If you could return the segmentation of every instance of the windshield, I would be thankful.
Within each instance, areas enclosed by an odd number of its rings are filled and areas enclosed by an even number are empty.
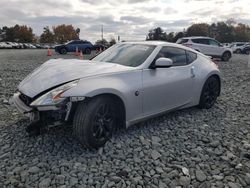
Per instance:
[[[136,44],[118,44],[113,47],[105,51],[91,60],[96,61],[98,61],[114,63],[122,65],[127,66],[135,67],[141,65],[149,56],[155,48],[157,46],[152,45]]]

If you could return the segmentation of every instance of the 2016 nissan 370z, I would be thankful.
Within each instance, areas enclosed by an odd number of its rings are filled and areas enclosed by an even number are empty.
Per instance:
[[[72,123],[74,134],[85,147],[92,148],[97,148],[103,146],[112,135],[115,130],[120,127],[127,127],[137,122],[159,114],[173,110],[185,108],[196,105],[202,108],[208,108],[212,107],[220,93],[221,83],[220,72],[215,64],[206,56],[189,48],[176,44],[152,41],[150,42],[126,42],[117,44],[90,60],[56,59],[51,59],[36,69],[22,81],[18,87],[18,92],[14,94],[12,100],[15,105],[21,112],[30,117],[31,122],[27,130],[36,130],[53,125],[67,123]]]

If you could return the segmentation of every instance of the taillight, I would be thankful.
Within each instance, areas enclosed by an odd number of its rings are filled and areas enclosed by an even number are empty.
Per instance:
[[[192,45],[192,44],[185,43],[181,44],[187,47],[190,47],[191,49]]]
[[[218,69],[218,61],[217,61],[213,59],[212,61],[211,59],[211,63],[213,63]]]

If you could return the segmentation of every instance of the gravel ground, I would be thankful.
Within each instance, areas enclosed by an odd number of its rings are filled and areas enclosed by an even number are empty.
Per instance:
[[[235,55],[230,62],[219,62],[219,66],[223,74],[223,86],[221,95],[213,108],[208,110],[201,110],[194,107],[188,109],[170,113],[136,125],[119,133],[102,148],[97,151],[89,151],[82,148],[72,135],[72,131],[70,126],[52,128],[45,134],[35,137],[29,137],[25,131],[27,120],[14,109],[6,104],[8,99],[15,91],[17,84],[32,70],[48,59],[45,50],[0,50],[0,183],[0,187],[37,187],[41,188],[54,187],[64,188],[69,187],[150,187],[199,187],[203,188],[210,187],[228,187],[232,188],[243,187],[250,187],[250,99],[250,66],[247,62],[249,57],[245,55]],[[72,55],[56,55],[51,58],[77,58]]]

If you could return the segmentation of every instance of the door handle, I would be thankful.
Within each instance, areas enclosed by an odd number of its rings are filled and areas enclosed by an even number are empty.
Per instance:
[[[191,78],[194,78],[195,76],[195,69],[193,65],[191,68]]]

